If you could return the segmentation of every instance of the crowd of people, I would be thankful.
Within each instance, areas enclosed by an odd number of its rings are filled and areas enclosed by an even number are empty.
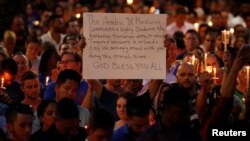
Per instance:
[[[130,3],[124,0],[102,1],[104,0],[88,1],[81,0],[55,1],[38,1],[27,1],[24,12],[17,13],[12,17],[9,25],[4,31],[0,44],[0,140],[19,141],[52,141],[56,140],[65,141],[153,141],[205,141],[214,140],[218,136],[241,136],[243,140],[250,140],[250,89],[249,85],[250,53],[250,3],[246,1],[240,1],[212,0],[208,2],[203,0],[195,0],[191,2],[166,0],[135,0]],[[166,78],[161,80],[125,79],[91,79],[86,80],[82,74],[82,57],[86,42],[83,32],[82,17],[83,12],[104,13],[150,14],[167,14],[166,34],[164,38],[164,46],[166,50]],[[228,30],[229,36],[224,36],[224,30]],[[236,4],[240,9],[235,9]],[[51,3],[55,6],[51,9]]]

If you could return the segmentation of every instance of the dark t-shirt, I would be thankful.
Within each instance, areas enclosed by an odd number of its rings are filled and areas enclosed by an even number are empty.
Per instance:
[[[116,120],[118,120],[119,119],[117,114],[116,111],[116,101],[118,96],[119,95],[115,93],[108,90],[107,89],[107,88],[103,86],[102,91],[101,97],[99,99],[100,104],[106,108],[114,115]]]
[[[52,126],[48,131],[42,132],[43,131],[38,131],[32,135],[30,141],[83,141],[85,140],[87,136],[87,132],[86,132],[85,128],[80,127],[78,128],[78,132],[73,136],[69,137],[65,135],[60,134],[57,130],[55,126]]]

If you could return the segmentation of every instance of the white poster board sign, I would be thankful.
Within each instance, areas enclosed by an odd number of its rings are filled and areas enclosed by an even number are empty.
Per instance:
[[[84,13],[83,24],[84,35],[86,39],[86,46],[83,52],[83,78],[88,79],[163,79],[166,75],[166,50],[164,47],[164,38],[166,26],[166,15],[164,14],[157,15],[151,14],[130,14]]]

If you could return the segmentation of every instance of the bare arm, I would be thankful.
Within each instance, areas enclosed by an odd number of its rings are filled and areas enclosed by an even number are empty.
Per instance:
[[[101,97],[102,91],[102,87],[103,87],[100,81],[95,79],[91,79],[87,80],[89,85],[91,85],[92,90],[95,91],[96,94],[98,98]]]
[[[202,75],[201,73],[200,78],[201,88],[196,99],[196,111],[199,117],[199,119],[202,125],[204,124],[207,118],[206,116],[207,100],[207,93],[209,93],[211,89],[211,75],[209,73],[205,71],[206,72],[202,72]]]

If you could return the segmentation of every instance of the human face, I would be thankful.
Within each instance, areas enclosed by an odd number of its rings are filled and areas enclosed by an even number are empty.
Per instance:
[[[131,129],[134,134],[137,135],[138,135],[145,131],[149,126],[149,120],[148,116],[143,117],[131,116],[133,117],[128,117],[128,120],[127,121],[129,129]]]
[[[117,88],[121,87],[121,80],[119,79],[109,79],[108,78],[107,83],[115,87],[119,87]]]
[[[31,42],[29,43],[28,43],[26,52],[26,56],[31,59],[35,59],[38,55],[38,53],[40,49],[40,44],[32,42]]]
[[[208,55],[207,58],[207,66],[211,66],[216,68],[218,70],[219,69],[219,65],[217,60],[215,56],[211,55]]]
[[[76,134],[77,134],[79,128],[79,124],[80,122],[79,118],[68,119],[64,119],[57,117],[59,118],[55,118],[55,123],[56,127],[60,134],[62,134],[68,136],[72,136]]]
[[[195,83],[195,73],[194,66],[190,65],[186,63],[184,64],[183,64],[180,66],[179,66],[177,74],[177,80],[178,84],[184,88],[188,89],[193,87]]]
[[[243,67],[238,73],[238,83],[242,85],[246,85],[247,79],[247,75],[246,74],[247,70],[246,67]]]
[[[63,98],[66,97],[74,100],[76,98],[77,92],[77,91],[79,87],[78,83],[72,80],[68,80],[68,79],[64,82],[66,83],[61,84],[60,86],[56,85],[55,89],[56,93],[56,100],[59,101]]]
[[[222,36],[220,35],[219,34],[216,38],[215,47],[216,45],[217,50],[221,51],[224,50],[224,46],[222,44]]]
[[[4,38],[4,46],[5,46],[7,50],[9,55],[12,55],[12,53],[16,43],[16,39],[12,37],[6,37],[8,38]]]
[[[79,25],[77,21],[73,21],[69,23],[68,28],[68,32],[71,33],[79,33]]]
[[[88,134],[88,141],[110,141],[112,136],[113,130],[113,128],[104,128],[106,129],[102,128],[92,129],[90,126],[87,130]]]
[[[238,37],[235,42],[235,46],[238,50],[239,49],[245,44],[245,39],[242,37]]]
[[[175,60],[176,56],[176,52],[177,48],[176,43],[171,42],[169,48],[167,50],[167,56],[168,54],[167,60],[169,64],[173,63]]]
[[[117,103],[116,110],[119,118],[123,120],[126,120],[126,107],[127,99],[123,98],[125,97],[120,97],[117,101]]]
[[[204,44],[204,48],[205,46],[206,51],[211,51],[211,52],[215,51],[215,37],[211,34],[207,34],[205,37]]]
[[[141,90],[143,86],[142,85],[142,80],[140,79],[128,79],[124,81],[123,85],[126,90],[127,91],[131,93],[132,94],[138,95],[136,94]]]
[[[7,125],[8,130],[10,135],[11,138],[12,136],[11,140],[22,141],[28,141],[31,134],[32,128],[33,116],[31,115],[18,113],[15,120],[14,119],[14,123],[8,124]]]
[[[50,128],[54,122],[55,118],[55,116],[57,105],[54,103],[50,103],[46,108],[42,117],[40,117],[40,119],[43,125],[43,129],[46,130]]]
[[[13,58],[16,62],[18,66],[18,69],[17,76],[21,76],[26,72],[29,70],[29,63],[27,57],[24,55],[15,55]]]
[[[187,33],[184,38],[184,41],[186,48],[187,51],[192,51],[198,46],[199,42],[198,43],[198,38],[195,34],[191,33]]]
[[[22,32],[24,31],[25,27],[24,21],[22,17],[18,16],[17,16],[15,17],[14,17],[11,27],[11,28],[16,34],[20,35],[24,34]]]
[[[65,27],[63,18],[57,18],[59,19],[55,19],[54,26],[53,27],[55,31],[59,33],[63,33],[64,31],[64,27]]]
[[[40,84],[38,79],[29,79],[24,81],[23,80],[21,88],[25,95],[25,98],[31,99],[35,99],[39,98],[40,90]]]
[[[76,62],[76,61],[73,55],[71,54],[67,54],[63,55],[60,62],[61,68],[62,70],[67,69],[71,69],[76,71],[79,72],[81,67],[81,63],[80,62]]]

